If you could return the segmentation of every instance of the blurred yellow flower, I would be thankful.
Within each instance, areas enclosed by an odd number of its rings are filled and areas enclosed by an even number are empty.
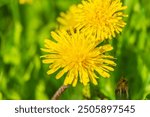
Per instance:
[[[19,3],[22,4],[27,4],[25,3],[31,4],[32,2],[32,0],[19,0]]]
[[[72,5],[74,6],[71,6],[69,10],[68,9],[67,13],[62,12],[60,13],[60,17],[57,18],[57,21],[61,24],[60,27],[61,28],[68,30],[68,29],[75,28],[76,24],[77,24],[76,19],[74,14],[77,13],[77,9],[78,10],[76,5]]]
[[[61,16],[58,21],[63,25],[67,27],[71,27],[80,29],[80,30],[88,35],[91,34],[93,34],[96,38],[98,40],[111,39],[111,38],[116,36],[116,33],[119,33],[123,30],[122,29],[126,24],[123,20],[122,18],[127,16],[121,11],[123,10],[127,8],[127,7],[122,5],[121,0],[83,0],[81,4],[78,5],[78,6],[71,9],[65,14],[61,15]],[[72,21],[74,22],[71,22]]]
[[[90,80],[93,84],[97,85],[96,77],[97,79],[99,74],[100,75],[107,78],[110,77],[109,73],[107,72],[115,70],[111,67],[116,65],[113,60],[113,57],[105,54],[108,51],[113,50],[112,46],[108,44],[103,46],[97,46],[97,44],[92,41],[96,38],[92,35],[87,37],[84,33],[80,33],[78,30],[76,33],[72,30],[69,34],[66,30],[60,30],[56,32],[51,32],[51,35],[55,41],[54,41],[47,39],[45,41],[45,46],[46,47],[41,50],[48,53],[47,54],[43,56],[43,63],[51,64],[49,66],[49,71],[46,73],[51,74],[57,71],[58,71],[56,78],[57,79],[61,78],[64,74],[66,77],[64,81],[64,85],[73,84],[71,85],[76,86],[78,80],[78,78],[82,84],[83,82],[83,85],[87,85]]]

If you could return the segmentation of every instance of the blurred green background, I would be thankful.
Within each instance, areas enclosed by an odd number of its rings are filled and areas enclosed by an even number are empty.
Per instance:
[[[57,20],[56,20],[60,12],[65,11],[73,4],[76,4],[80,2],[80,0],[28,0],[24,3],[22,3],[17,0],[0,0],[0,99],[44,99],[50,99],[56,91],[63,83],[64,77],[57,81],[55,78],[55,74],[48,76],[46,73],[48,69],[48,65],[41,63],[40,56],[44,54],[40,50],[43,46],[44,38],[50,38],[50,31],[55,30],[58,25]],[[95,86],[92,84],[84,88],[79,82],[75,88],[71,87],[66,90],[61,96],[60,99],[116,99],[115,94],[115,90],[117,86],[119,80],[122,76],[128,80],[128,86],[129,99],[150,99],[150,5],[150,1],[146,0],[122,0],[128,7],[124,12],[129,15],[125,20],[127,24],[122,33],[114,39],[109,42],[114,46],[114,50],[111,54],[117,58],[116,61],[117,65],[114,72],[111,72],[111,78],[107,79],[103,78],[99,78],[99,85]]]

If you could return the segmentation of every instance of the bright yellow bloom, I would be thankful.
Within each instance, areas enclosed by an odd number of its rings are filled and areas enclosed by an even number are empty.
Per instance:
[[[25,4],[26,3],[31,4],[32,2],[32,0],[19,0],[20,5],[21,4]]]
[[[50,39],[45,40],[45,48],[41,50],[48,53],[47,54],[43,56],[43,63],[51,64],[49,66],[49,71],[46,73],[51,74],[57,71],[58,71],[56,78],[57,79],[61,78],[64,74],[66,77],[64,81],[64,85],[73,84],[71,85],[76,86],[78,80],[78,78],[82,84],[83,82],[83,85],[87,85],[87,83],[91,81],[92,83],[97,84],[96,78],[98,78],[98,74],[102,76],[107,78],[110,77],[109,73],[107,72],[115,70],[110,66],[114,66],[115,64],[113,61],[113,57],[105,54],[108,51],[113,50],[112,46],[108,44],[103,46],[98,46],[92,41],[95,37],[92,35],[87,37],[84,33],[80,33],[78,30],[75,34],[72,30],[71,33],[67,33],[67,31],[62,30],[55,32],[51,32],[51,35],[55,41],[49,40]]]
[[[74,6],[71,6],[69,10],[68,9],[67,13],[62,12],[60,13],[60,17],[57,18],[57,21],[61,24],[60,27],[61,28],[68,30],[74,28],[75,28],[76,24],[77,26],[76,18],[74,14],[77,13],[77,9],[78,10],[76,5],[72,5]]]
[[[122,30],[122,29],[126,24],[123,20],[122,18],[128,15],[123,14],[122,10],[126,9],[126,6],[123,6],[121,2],[121,0],[83,0],[81,4],[77,5],[79,6],[71,10],[69,10],[69,12],[65,14],[63,14],[63,18],[61,15],[61,19],[64,19],[63,22],[67,23],[64,25],[67,26],[73,26],[73,28],[77,28],[81,30],[83,32],[88,34],[86,35],[93,34],[96,38],[97,40],[101,40],[101,41],[105,39],[111,39],[111,38],[116,36],[116,33],[120,33]],[[70,23],[68,22],[72,21],[73,19],[73,25]],[[63,26],[62,20],[60,21],[59,21]],[[70,19],[69,17],[70,15]]]

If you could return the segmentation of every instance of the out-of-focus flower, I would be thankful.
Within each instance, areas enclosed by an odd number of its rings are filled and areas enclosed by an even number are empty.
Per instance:
[[[25,3],[30,4],[32,3],[32,0],[19,0],[19,3],[22,4],[27,4]]]
[[[75,28],[76,24],[77,26],[77,21],[75,20],[77,20],[75,16],[76,12],[77,14],[78,9],[76,5],[72,5],[74,6],[71,6],[69,10],[68,9],[67,13],[62,12],[60,13],[60,17],[57,18],[57,21],[61,24],[60,27],[61,28],[68,30],[72,28]]]

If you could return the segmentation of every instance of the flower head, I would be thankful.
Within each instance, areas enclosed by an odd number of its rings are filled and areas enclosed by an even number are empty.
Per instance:
[[[62,12],[60,13],[60,17],[57,18],[57,21],[61,24],[60,27],[61,28],[68,30],[72,28],[76,28],[74,27],[78,24],[77,23],[75,15],[76,14],[78,9],[76,5],[72,5],[74,6],[71,6],[69,10],[68,9],[67,13]]]
[[[26,4],[26,3],[30,4],[34,1],[30,0],[19,0],[19,3],[22,4]]]
[[[44,63],[50,64],[49,67],[48,74],[51,74],[57,71],[58,71],[56,78],[57,79],[61,78],[62,76],[66,76],[65,80],[64,81],[64,85],[73,84],[71,85],[76,86],[78,80],[85,85],[90,81],[96,85],[97,83],[98,74],[104,77],[110,77],[109,73],[107,72],[115,70],[110,66],[114,66],[115,64],[113,61],[113,57],[105,54],[106,52],[111,50],[113,49],[111,45],[97,46],[97,44],[92,41],[95,37],[92,35],[87,37],[84,33],[80,33],[78,30],[77,32],[71,31],[71,33],[67,33],[67,32],[63,30],[60,30],[56,32],[51,32],[51,35],[55,41],[49,40],[45,40],[45,48],[41,50],[48,53],[45,55],[41,57],[45,58],[43,60]]]
[[[65,17],[61,17],[68,26],[71,26],[67,18],[66,17],[71,16],[74,23],[73,28],[77,28],[81,30],[83,32],[87,33],[87,35],[92,34],[96,37],[97,40],[101,40],[101,41],[105,39],[111,38],[116,36],[116,33],[120,33],[122,30],[122,29],[126,24],[123,20],[122,18],[128,15],[123,14],[122,10],[126,9],[126,6],[122,6],[122,4],[120,0],[83,0],[81,4],[80,4],[75,8],[74,9],[69,11],[68,13],[64,14]]]

